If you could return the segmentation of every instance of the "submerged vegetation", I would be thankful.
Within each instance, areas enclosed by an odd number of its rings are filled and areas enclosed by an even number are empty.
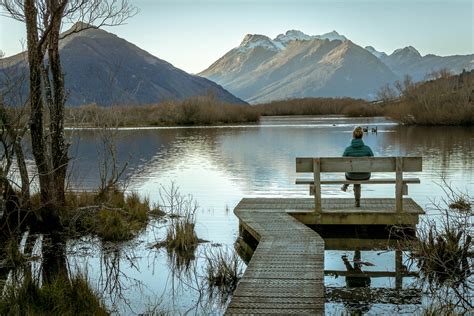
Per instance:
[[[205,254],[206,264],[206,279],[208,284],[209,292],[212,296],[216,289],[220,296],[222,302],[226,302],[228,298],[236,288],[238,283],[242,276],[243,270],[242,262],[235,251],[230,251],[226,249],[218,248],[219,249],[209,251]]]
[[[427,311],[428,315],[440,313],[445,314],[463,314],[473,309],[472,294],[474,290],[474,255],[472,251],[474,245],[472,241],[474,213],[471,208],[474,201],[470,195],[457,192],[453,190],[445,182],[444,186],[447,199],[433,205],[433,211],[441,215],[441,220],[431,219],[426,220],[417,230],[418,239],[407,240],[403,246],[412,251],[410,261],[418,266],[421,276],[421,286],[427,289],[434,301],[442,302],[441,306],[432,305]]]
[[[169,189],[162,187],[160,190],[161,203],[160,201],[160,209],[164,211],[168,217],[168,225],[166,229],[166,235],[164,239],[156,243],[155,247],[160,248],[165,248],[169,256],[178,268],[182,266],[188,266],[190,260],[195,259],[195,252],[198,244],[205,241],[198,238],[195,229],[196,219],[195,215],[198,208],[198,204],[191,195],[184,195],[179,192],[179,188],[172,183]]]

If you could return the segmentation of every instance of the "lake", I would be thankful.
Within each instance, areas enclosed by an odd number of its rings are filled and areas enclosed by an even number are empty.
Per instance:
[[[233,245],[238,235],[238,221],[232,211],[242,197],[308,197],[308,186],[295,185],[295,157],[340,156],[350,142],[352,129],[357,125],[373,127],[377,126],[377,133],[366,133],[363,141],[372,148],[376,156],[423,156],[423,172],[406,175],[420,177],[421,184],[409,185],[409,196],[427,210],[427,217],[437,217],[436,211],[430,210],[430,205],[444,196],[443,181],[463,191],[474,192],[474,129],[465,127],[435,127],[403,126],[383,118],[346,118],[330,116],[326,117],[263,117],[260,123],[249,125],[200,127],[134,128],[119,129],[116,135],[117,157],[121,163],[128,163],[124,182],[128,190],[150,198],[153,203],[160,203],[160,191],[174,183],[182,194],[191,194],[200,207],[196,215],[198,237],[210,241],[199,246],[194,260],[186,271],[177,271],[166,251],[153,248],[153,244],[163,238],[168,223],[154,220],[136,240],[119,245],[102,244],[91,237],[69,242],[68,249],[70,266],[87,272],[93,286],[102,294],[108,305],[120,314],[137,314],[153,311],[164,311],[174,314],[222,314],[225,308],[217,299],[203,295],[202,281],[205,251],[211,248],[222,248],[233,252]],[[100,143],[97,130],[70,131],[73,142],[72,186],[91,189],[97,187],[100,161]],[[420,305],[411,303],[401,304],[376,302],[361,307],[360,311],[371,314],[386,313],[410,314],[419,310]],[[362,252],[362,259],[373,264],[372,271],[393,271],[395,252],[376,249]],[[325,270],[345,270],[341,255],[353,256],[353,250],[327,250],[325,254]],[[395,189],[393,185],[371,185],[362,187],[362,197],[393,197]],[[352,192],[341,192],[339,186],[322,186],[322,197],[352,197]],[[346,302],[327,302],[326,314],[340,314],[352,309]],[[385,277],[372,280],[371,288],[394,288],[394,278]],[[325,283],[328,287],[341,288],[345,286],[343,277],[325,276]],[[416,280],[406,279],[403,286],[408,287]],[[427,304],[429,298],[423,297],[423,303]]]

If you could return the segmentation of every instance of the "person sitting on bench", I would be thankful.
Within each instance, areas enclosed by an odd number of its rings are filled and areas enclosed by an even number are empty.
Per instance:
[[[351,142],[351,145],[346,148],[343,154],[343,157],[370,157],[374,156],[373,152],[369,146],[365,145],[362,139],[364,133],[363,128],[359,126],[354,129],[352,134],[353,138]],[[360,172],[347,172],[345,175],[347,180],[366,180],[370,179],[371,174],[367,172],[362,173]],[[359,184],[354,184],[355,207],[360,207],[361,185]],[[344,184],[340,189],[345,192],[350,184]]]

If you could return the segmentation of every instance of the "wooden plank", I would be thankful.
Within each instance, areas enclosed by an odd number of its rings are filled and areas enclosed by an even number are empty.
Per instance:
[[[321,211],[321,195],[320,174],[320,160],[319,158],[315,158],[314,160],[313,158],[313,164],[314,186],[315,211],[318,215]]]
[[[396,178],[373,178],[369,180],[353,180],[339,179],[321,180],[320,183],[325,185],[338,184],[396,184]],[[310,185],[314,184],[314,180],[310,178],[298,178],[295,180],[295,184],[299,184]],[[412,184],[417,184],[421,183],[420,178],[403,178],[402,181],[403,183]]]
[[[321,172],[396,172],[396,157],[320,157],[321,164],[320,167]],[[417,172],[422,171],[422,157],[400,157],[403,161],[403,167],[402,171],[407,172]],[[313,172],[313,158],[296,158],[296,172]]]

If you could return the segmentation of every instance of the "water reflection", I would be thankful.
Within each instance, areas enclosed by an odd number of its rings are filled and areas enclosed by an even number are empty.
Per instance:
[[[371,282],[370,278],[367,274],[363,273],[362,269],[361,269],[364,264],[361,260],[361,253],[359,249],[356,249],[351,263],[346,255],[340,256],[346,268],[347,272],[350,273],[345,276],[346,280],[346,286],[351,288],[352,287],[366,287],[370,286]],[[374,264],[369,264],[372,266]]]
[[[399,126],[385,119],[347,118],[316,118],[265,118],[260,125],[242,125],[230,127],[132,129],[120,130],[117,146],[119,161],[129,161],[127,188],[149,196],[152,202],[159,200],[159,188],[175,181],[183,194],[192,193],[200,205],[196,227],[198,237],[230,247],[238,236],[238,222],[231,211],[242,197],[270,196],[308,196],[307,187],[295,185],[295,158],[305,156],[340,156],[350,140],[353,125],[377,126],[378,132],[365,134],[364,139],[378,157],[400,155],[423,156],[423,173],[415,175],[421,179],[421,184],[410,186],[410,195],[422,206],[443,195],[442,188],[432,184],[444,177],[454,185],[474,191],[474,130],[467,128],[439,128]],[[121,289],[121,299],[108,298],[108,304],[122,314],[141,313],[152,310],[164,310],[174,313],[197,312],[222,312],[222,306],[203,295],[200,276],[205,261],[201,258],[204,245],[197,246],[195,259],[184,264],[185,270],[193,272],[187,276],[173,268],[174,259],[165,251],[149,248],[163,233],[163,228],[151,225],[134,243],[122,245],[120,250],[104,250],[94,239],[68,244],[69,250],[87,249],[85,256],[69,255],[69,260],[74,259],[76,267],[85,267],[98,289]],[[413,278],[412,271],[403,271],[404,254],[398,254],[383,241],[378,246],[364,247],[365,239],[351,240],[351,247],[328,249],[325,256],[327,270],[348,271],[341,257],[345,255],[354,269],[355,246],[359,247],[361,260],[373,263],[370,271],[393,274],[370,278],[370,286],[354,289],[346,285],[346,277],[327,276],[325,280],[328,288],[346,298],[364,294],[373,313],[389,313],[399,309],[398,304],[405,304],[402,310],[412,313],[420,301],[420,293],[413,294],[410,287]],[[96,187],[99,162],[97,155],[98,138],[94,130],[74,132],[72,154],[74,158],[72,181],[75,186]],[[390,185],[363,186],[363,197],[390,197],[394,195],[394,187]],[[351,197],[351,193],[340,192],[337,186],[322,186],[323,196]],[[336,312],[345,310],[343,299],[331,302],[327,310]],[[105,282],[109,275],[118,275],[122,283]],[[400,278],[396,276],[397,269],[407,275]],[[369,269],[358,266],[364,273]],[[119,271],[112,269],[118,263]]]
[[[348,314],[353,315],[376,314],[388,314],[394,311],[401,313],[411,313],[420,308],[422,301],[422,290],[414,286],[418,273],[404,264],[408,259],[407,253],[400,248],[399,240],[385,230],[385,237],[382,233],[383,229],[371,228],[367,230],[362,225],[359,232],[355,227],[355,233],[351,236],[346,233],[341,237],[337,237],[335,231],[328,235],[329,227],[322,233],[325,240],[325,275],[326,297],[326,314]]]

